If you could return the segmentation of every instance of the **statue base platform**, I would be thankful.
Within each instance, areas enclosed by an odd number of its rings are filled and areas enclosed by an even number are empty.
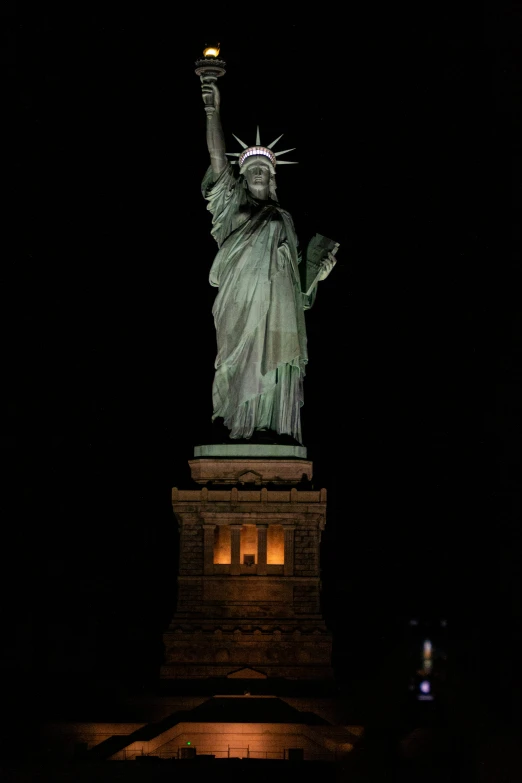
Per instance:
[[[200,457],[211,458],[216,457],[239,458],[243,459],[246,457],[261,458],[296,459],[306,459],[307,455],[307,451],[306,447],[298,445],[262,444],[226,443],[224,444],[212,444],[195,446],[194,451],[194,457]]]
[[[257,485],[270,484],[287,485],[312,480],[312,462],[306,459],[307,449],[302,446],[267,444],[213,444],[196,446],[194,450],[194,459],[189,460],[192,479],[199,484],[213,483],[230,485],[237,484],[252,484]]]

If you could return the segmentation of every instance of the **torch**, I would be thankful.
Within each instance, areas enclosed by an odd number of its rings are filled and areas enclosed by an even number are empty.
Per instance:
[[[223,60],[219,59],[219,54],[220,50],[219,43],[217,47],[208,47],[203,50],[203,57],[195,62],[196,68],[195,72],[200,78],[201,82],[216,82],[217,78],[223,76],[226,72],[225,68],[226,64]],[[215,111],[215,107],[212,104],[212,94],[205,97],[205,112],[209,115]]]

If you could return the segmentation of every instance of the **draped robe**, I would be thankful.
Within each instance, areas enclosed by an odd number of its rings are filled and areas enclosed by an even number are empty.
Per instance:
[[[314,295],[308,297],[301,292],[297,238],[291,216],[274,201],[256,201],[229,164],[215,182],[210,167],[203,179],[202,190],[212,216],[212,233],[219,248],[210,272],[210,284],[219,289],[213,308],[217,342],[217,353],[213,386],[213,418],[222,417],[232,439],[249,439],[255,430],[268,429],[287,434],[302,442],[300,412],[303,401],[303,381],[307,359],[307,351],[304,310],[312,306]]]

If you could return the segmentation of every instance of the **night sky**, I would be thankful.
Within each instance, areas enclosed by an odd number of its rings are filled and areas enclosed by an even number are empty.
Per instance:
[[[296,147],[297,165],[279,170],[278,200],[293,216],[303,249],[316,231],[339,241],[338,263],[307,316],[310,361],[305,383],[304,440],[314,464],[314,487],[329,490],[329,516],[322,546],[324,613],[334,632],[336,665],[343,687],[384,694],[400,669],[408,618],[446,618],[456,677],[489,716],[510,721],[519,674],[514,653],[520,617],[518,529],[519,291],[514,283],[513,214],[520,213],[519,134],[520,61],[511,31],[521,20],[487,15],[460,19],[433,6],[421,16],[369,7],[338,19],[320,14],[285,22],[270,11],[262,24],[247,12],[201,20],[170,15],[7,18],[2,57],[15,108],[8,121],[8,172],[13,175],[6,227],[16,253],[4,260],[4,478],[6,482],[3,559],[4,669],[10,680],[41,688],[58,681],[152,682],[161,662],[161,634],[175,608],[177,533],[170,505],[171,486],[190,487],[188,460],[209,429],[215,341],[208,274],[216,250],[199,184],[207,166],[205,116],[194,65],[205,44],[220,41],[228,69],[220,84],[227,149],[238,151],[232,133],[252,144],[258,122],[264,144],[284,132],[279,148]]]

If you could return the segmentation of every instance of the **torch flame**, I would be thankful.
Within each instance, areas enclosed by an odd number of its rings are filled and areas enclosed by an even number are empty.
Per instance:
[[[218,57],[219,55],[220,50],[219,45],[216,47],[208,47],[204,49],[203,54],[206,57]]]

